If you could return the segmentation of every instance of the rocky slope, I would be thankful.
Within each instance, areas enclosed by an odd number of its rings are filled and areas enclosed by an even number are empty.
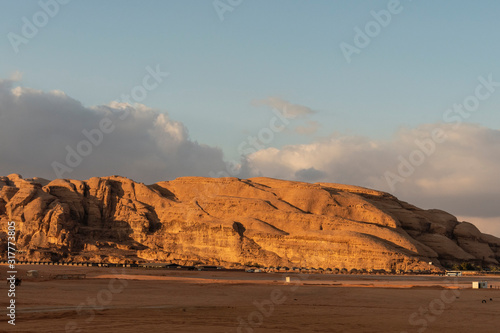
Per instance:
[[[122,177],[92,178],[86,181],[64,180],[25,179],[15,174],[0,178],[0,237],[5,244],[8,221],[15,221],[17,230],[18,260],[100,261],[104,262],[167,261],[189,264],[199,263],[224,265],[253,264],[272,266],[405,270],[429,268],[430,261],[436,270],[443,265],[467,261],[487,265],[498,265],[500,260],[500,239],[480,232],[472,223],[458,222],[454,216],[439,210],[423,210],[402,201],[387,193],[353,186],[325,183],[312,184],[263,178],[246,179],[186,177],[147,186]],[[6,257],[6,245],[1,249],[2,259]]]

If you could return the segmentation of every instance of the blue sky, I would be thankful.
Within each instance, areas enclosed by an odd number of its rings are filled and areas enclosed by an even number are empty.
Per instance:
[[[235,176],[246,177],[259,175],[296,180],[347,183],[386,190],[425,208],[436,207],[446,209],[457,215],[475,218],[500,235],[500,212],[490,197],[500,195],[497,171],[500,167],[500,89],[483,101],[462,127],[450,129],[443,121],[444,112],[474,93],[482,77],[500,81],[500,46],[498,42],[500,3],[496,1],[400,1],[389,22],[370,38],[370,43],[347,61],[340,46],[345,43],[355,46],[356,28],[363,30],[375,20],[372,12],[386,11],[396,1],[322,1],[216,0],[220,3],[237,3],[220,17],[212,1],[117,1],[74,0],[59,5],[58,12],[15,52],[9,38],[13,34],[22,35],[26,19],[32,23],[44,4],[55,4],[56,0],[0,1],[0,96],[0,143],[0,155],[0,175],[18,172],[26,176],[55,177],[51,162],[64,160],[67,146],[76,147],[83,137],[82,130],[91,128],[111,110],[118,113],[121,107],[111,103],[141,84],[149,66],[169,73],[168,77],[141,102],[144,106],[133,106],[132,116],[65,177],[80,178],[118,174],[149,183],[181,176],[207,176],[227,169],[224,161],[240,161],[239,145],[268,127],[274,116],[271,100],[301,112],[287,127],[240,164]],[[383,179],[387,171],[396,172],[400,158],[408,158],[416,148],[415,139],[426,140],[434,127],[443,126],[451,135],[425,163],[393,188]],[[12,139],[20,133],[32,133],[25,141]]]
[[[141,81],[145,67],[159,64],[171,76],[144,101],[146,105],[166,111],[173,119],[181,121],[187,126],[193,139],[223,148],[228,156],[234,157],[236,151],[230,142],[243,140],[246,134],[258,131],[269,120],[266,110],[252,105],[252,101],[275,96],[319,111],[311,118],[321,123],[321,128],[312,137],[281,135],[271,144],[278,147],[285,144],[305,142],[337,132],[389,138],[398,127],[440,121],[443,111],[472,90],[479,75],[499,72],[500,47],[496,41],[500,3],[493,1],[474,2],[468,1],[401,1],[402,12],[393,16],[391,21],[348,65],[339,47],[340,42],[353,44],[354,26],[362,27],[373,19],[369,12],[387,8],[388,1],[244,1],[231,12],[224,12],[224,21],[220,21],[211,1],[74,1],[60,7],[59,13],[26,45],[20,45],[18,54],[14,54],[7,38],[1,40],[2,58],[0,75],[5,78],[17,70],[23,73],[22,85],[43,90],[59,89],[88,106],[109,103]],[[41,8],[36,1],[3,1],[0,20],[3,33],[21,31],[23,15],[30,18]],[[489,100],[471,121],[495,127],[500,126],[500,115],[492,111],[500,104],[500,95]]]

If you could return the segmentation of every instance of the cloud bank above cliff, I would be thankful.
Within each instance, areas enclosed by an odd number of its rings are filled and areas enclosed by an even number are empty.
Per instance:
[[[220,149],[201,144],[191,140],[186,127],[180,122],[170,119],[168,115],[139,104],[131,105],[123,103],[113,102],[108,105],[88,107],[59,91],[44,92],[27,88],[13,87],[14,82],[10,80],[0,81],[0,170],[2,174],[19,173],[26,177],[37,176],[50,179],[59,178],[85,179],[90,177],[117,174],[148,183],[187,175],[200,176],[207,176],[207,169],[220,169],[224,167],[223,154]]]
[[[366,137],[344,136],[336,135],[308,144],[286,146],[280,149],[270,148],[258,151],[248,157],[248,167],[253,175],[258,175],[310,182],[332,182],[353,184],[391,192],[402,199],[418,205],[449,210],[455,214],[488,218],[500,216],[497,199],[500,193],[500,178],[497,173],[500,168],[500,131],[472,124],[426,124],[414,129],[402,128],[389,140],[374,140]],[[437,142],[433,140],[432,133],[437,130],[442,135]]]

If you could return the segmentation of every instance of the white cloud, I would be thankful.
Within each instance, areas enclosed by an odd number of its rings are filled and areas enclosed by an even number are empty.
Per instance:
[[[300,117],[316,113],[315,111],[308,107],[301,105],[297,104],[293,104],[289,102],[278,97],[269,97],[263,100],[257,100],[253,101],[253,105],[259,106],[264,105],[278,110],[284,114],[288,118],[293,118]]]
[[[105,134],[101,144],[92,146],[92,151],[88,156],[84,156],[81,163],[70,172],[63,173],[64,178],[85,179],[94,176],[103,176],[117,174],[148,183],[189,175],[208,176],[209,170],[221,170],[225,169],[222,150],[192,141],[185,126],[180,122],[174,121],[165,114],[140,104],[132,105],[115,102],[109,104],[87,108],[61,91],[44,92],[28,88],[18,87],[12,88],[14,80],[2,80],[0,84],[0,175],[19,173],[26,177],[36,176],[52,179],[57,178],[52,166],[53,161],[66,165],[67,147],[76,150],[79,143],[88,139],[81,131],[99,129],[99,122],[105,118],[109,118],[115,128],[111,133]],[[129,115],[124,120],[119,117],[127,112]]]

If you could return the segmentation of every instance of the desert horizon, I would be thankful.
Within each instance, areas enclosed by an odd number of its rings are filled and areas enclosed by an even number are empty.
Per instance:
[[[388,330],[402,332],[434,331],[455,332],[472,325],[484,332],[496,332],[500,290],[500,276],[445,277],[424,275],[406,275],[341,274],[259,273],[208,271],[187,271],[176,269],[157,269],[22,265],[18,265],[20,273],[35,270],[39,273],[38,278],[26,278],[21,286],[18,299],[24,306],[18,310],[17,320],[22,323],[8,330],[14,332],[83,332],[88,331],[123,332],[136,332],[138,325],[149,331],[190,332],[202,331],[214,332],[302,332],[306,326],[310,332],[346,331],[351,332],[384,332]],[[494,289],[471,290],[472,281],[486,278]],[[85,275],[84,279],[73,276]]]

